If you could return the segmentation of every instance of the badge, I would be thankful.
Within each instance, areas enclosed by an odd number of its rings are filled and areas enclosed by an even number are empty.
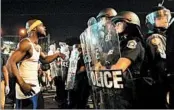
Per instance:
[[[127,44],[127,47],[131,49],[135,49],[137,44],[138,43],[134,40],[129,40]]]
[[[153,45],[159,45],[161,41],[160,38],[155,37],[155,38],[152,39],[151,42]]]
[[[109,50],[108,55],[113,54],[114,50]]]

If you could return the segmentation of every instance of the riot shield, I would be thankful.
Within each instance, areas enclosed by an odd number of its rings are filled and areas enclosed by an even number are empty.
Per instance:
[[[71,54],[69,60],[69,65],[68,70],[67,81],[65,89],[68,90],[72,90],[74,88],[75,82],[75,78],[77,69],[77,65],[79,58],[79,52],[77,47],[73,47],[73,51],[72,49]]]
[[[65,56],[65,59],[61,59],[61,74],[60,75],[63,81],[65,81],[67,77],[68,70],[69,60],[70,52],[69,47],[66,43],[62,42],[59,42],[60,48],[60,52],[64,54],[65,54],[66,58]]]
[[[51,78],[55,78],[53,77],[57,76],[57,70],[56,61],[54,61],[50,63],[50,70]],[[48,55],[53,55],[55,53],[56,45],[55,44],[51,44],[49,47]]]
[[[58,108],[66,108],[67,104],[67,91],[65,89],[66,81],[68,70],[69,55],[70,51],[69,53],[69,47],[66,43],[62,42],[59,42],[59,44],[60,48],[57,48],[56,52],[57,51],[63,53],[65,56],[65,58],[63,59],[60,57],[57,58],[57,77],[54,79],[56,87],[56,96],[55,98],[58,103]]]
[[[115,108],[125,108],[121,106],[123,106],[127,104],[127,102],[123,99],[121,99],[122,97],[124,85],[123,81],[122,72],[123,71],[117,70],[113,70],[112,71],[111,66],[117,63],[117,62],[120,57],[120,52],[119,37],[116,33],[116,31],[112,23],[110,22],[104,23],[98,22],[90,26],[81,34],[80,39],[84,57],[84,62],[86,63],[88,76],[91,83],[93,93],[93,97],[92,97],[94,102],[95,108],[100,108],[104,109],[104,108],[108,109]]]

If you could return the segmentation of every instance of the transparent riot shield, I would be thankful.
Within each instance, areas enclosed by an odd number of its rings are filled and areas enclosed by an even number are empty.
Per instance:
[[[72,90],[74,88],[75,82],[75,78],[77,69],[77,65],[79,58],[79,52],[77,47],[73,46],[73,51],[72,49],[71,54],[69,60],[69,65],[68,70],[67,81],[65,89],[68,90]]]
[[[70,52],[69,47],[66,43],[62,42],[59,42],[60,48],[60,52],[64,54],[65,55],[65,59],[61,59],[61,69],[60,67],[61,73],[60,71],[59,76],[61,76],[62,79],[65,83],[66,77],[67,79],[68,69],[69,62]]]
[[[89,33],[88,32],[87,33],[88,29],[84,31],[80,36],[81,47],[82,49],[83,57],[86,69],[88,80],[89,85],[90,85],[92,90],[90,92],[91,97],[94,107],[94,108],[98,108],[97,105],[98,107],[97,100],[97,99],[94,86],[92,85],[92,81],[90,77],[90,71],[92,70],[91,67],[91,63],[92,63],[90,54],[88,53],[91,53],[90,50],[91,52],[90,48],[91,44],[90,46],[90,42],[87,42],[91,40],[87,40],[87,37]]]
[[[50,63],[50,73],[52,78],[55,78],[53,77],[57,76],[57,70],[56,61],[54,61]],[[48,55],[53,55],[56,49],[56,45],[55,44],[51,44],[49,47]]]
[[[111,22],[103,23],[99,22],[90,26],[81,34],[80,39],[84,57],[84,61],[87,67],[87,71],[89,79],[90,84],[91,82],[92,90],[92,97],[94,102],[95,108],[109,109],[116,108],[123,108],[125,107],[121,107],[127,104],[127,103],[123,98],[122,100],[122,96],[124,89],[124,85],[123,81],[122,72],[119,70],[112,70],[111,67],[115,64],[116,64],[118,60],[120,57],[120,52],[119,37],[116,33],[116,31],[112,23]]]

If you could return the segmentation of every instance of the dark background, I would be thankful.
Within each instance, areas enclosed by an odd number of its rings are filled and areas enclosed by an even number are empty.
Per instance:
[[[141,24],[144,25],[145,16],[152,8],[152,7],[157,5],[163,0],[2,0],[1,5],[1,16],[2,20],[1,23],[2,27],[3,35],[14,35],[18,34],[19,29],[25,27],[25,24],[27,20],[32,19],[39,19],[43,21],[46,26],[47,30],[50,34],[51,35],[51,39],[57,41],[55,42],[64,41],[68,39],[77,38],[78,38],[80,34],[87,26],[87,22],[90,17],[94,16],[94,18],[98,14],[100,10],[104,8],[111,7],[115,9],[118,12],[122,11],[127,10],[133,11],[137,13],[141,20]],[[174,11],[174,0],[165,0],[164,5],[164,6],[172,11]],[[143,30],[146,29],[142,25]]]

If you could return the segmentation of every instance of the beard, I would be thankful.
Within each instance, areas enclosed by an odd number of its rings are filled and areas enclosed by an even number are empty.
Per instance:
[[[45,38],[46,36],[46,31],[45,33],[37,32],[37,35],[39,39]]]

